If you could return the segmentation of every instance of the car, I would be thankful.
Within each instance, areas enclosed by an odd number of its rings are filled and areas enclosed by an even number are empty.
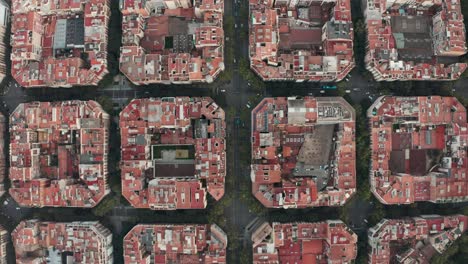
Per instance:
[[[247,102],[246,107],[250,109],[251,105],[250,107],[250,103],[249,105]]]
[[[321,90],[320,93],[323,93],[321,94],[325,93],[325,90]]]
[[[224,89],[222,89],[221,92],[223,92],[223,93],[227,91]]]
[[[344,91],[347,93],[351,93],[351,91],[349,90]]]

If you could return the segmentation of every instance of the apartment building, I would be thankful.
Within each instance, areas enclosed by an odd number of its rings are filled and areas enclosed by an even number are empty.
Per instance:
[[[109,116],[96,101],[78,101],[43,102],[32,102],[20,104],[10,116],[10,160],[9,177],[11,181],[9,192],[13,199],[22,206],[33,207],[95,207],[110,191],[108,184],[108,166]]]
[[[159,83],[166,84],[188,84],[196,82],[202,82],[211,83],[224,69],[224,39],[223,22],[224,0],[197,0],[193,1],[185,0],[122,0],[120,6],[122,14],[122,42],[120,62],[120,70],[131,82],[137,85],[143,85]]]
[[[89,263],[102,264],[113,264],[113,256],[112,233],[105,227],[98,222],[71,222],[67,223],[49,222],[44,222],[34,219],[21,222],[12,233],[12,238],[15,249],[16,257],[16,263],[80,263],[85,264]]]
[[[466,108],[455,97],[426,96],[422,97],[404,97],[384,96],[377,99],[369,109],[367,114],[369,119],[371,142],[370,182],[372,191],[379,201],[385,204],[409,204],[424,201],[429,201],[435,203],[450,203],[463,202],[468,200],[466,149],[468,142]]]
[[[12,29],[11,44],[12,48],[11,57],[11,74],[20,85],[27,88],[34,87],[64,87],[97,85],[108,72],[107,65],[107,54],[108,26],[110,14],[110,0],[45,0],[41,1],[21,0],[12,0]]]
[[[263,99],[252,111],[252,154],[251,175],[253,195],[265,206],[271,208],[300,208],[324,206],[341,206],[356,192],[355,115],[354,109],[341,97],[277,97]]]
[[[253,259],[254,264],[305,263],[330,264],[349,264],[353,263],[357,255],[357,235],[340,220],[326,220],[328,221],[313,223],[279,223],[275,222],[271,225],[265,223],[252,233]]]
[[[355,65],[353,55],[353,31],[350,0],[258,0],[249,0],[250,7],[249,28],[250,32],[249,43],[250,68],[266,81],[322,81],[326,82],[343,80]]]
[[[465,40],[465,28],[459,0],[365,0],[364,5],[364,12],[367,29],[367,52],[365,58],[366,67],[373,75],[376,81],[439,80],[457,80],[466,69],[467,64],[459,62],[459,56],[464,55],[467,51]]]
[[[190,264],[196,263],[215,264],[225,264],[226,260],[227,236],[222,229],[215,224],[186,224],[182,225],[162,224],[141,224],[134,227],[124,238],[124,262],[127,264],[152,263],[167,263]]]
[[[217,200],[223,197],[226,172],[226,148],[225,136],[226,132],[225,113],[210,97],[166,97],[164,98],[134,99],[120,114],[121,148],[122,158],[121,165],[122,193],[132,206],[139,208],[149,208],[155,210],[195,209],[204,209],[207,204],[207,193]]]
[[[432,257],[436,254],[442,254],[466,231],[468,222],[468,217],[463,215],[444,216],[434,215],[424,215],[424,216],[400,219],[384,219],[375,226],[369,229],[368,234],[368,242],[370,247],[369,258],[369,264],[408,263],[429,264]]]

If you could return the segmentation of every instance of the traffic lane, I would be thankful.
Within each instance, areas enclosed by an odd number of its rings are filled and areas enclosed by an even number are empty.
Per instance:
[[[32,209],[30,208],[24,207],[20,207],[16,201],[10,196],[8,196],[4,201],[1,207],[1,214],[9,220],[8,222],[14,226],[22,219],[32,211]]]
[[[25,89],[20,86],[13,78],[8,84],[9,88],[8,92],[4,95],[2,97],[2,106],[9,112],[13,111],[19,104],[25,102],[29,101],[28,99],[28,95],[26,94]]]

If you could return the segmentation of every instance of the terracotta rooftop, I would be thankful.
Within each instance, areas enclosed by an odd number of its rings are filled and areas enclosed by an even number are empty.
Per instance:
[[[264,99],[252,110],[252,162],[251,169],[252,191],[254,195],[264,206],[272,208],[299,208],[323,206],[339,206],[344,204],[354,193],[356,189],[355,138],[355,111],[342,97],[322,97],[318,98],[308,97],[278,97]]]
[[[354,66],[353,51],[353,29],[352,25],[350,0],[336,0],[320,1],[316,0],[294,1],[250,0],[250,16],[249,21],[250,37],[249,41],[250,45],[249,52],[251,68],[264,80],[268,81],[283,80],[308,81],[338,81],[343,79],[351,70]]]
[[[12,48],[11,57],[11,74],[22,87],[65,87],[89,85],[96,85],[108,73],[107,66],[107,53],[108,25],[110,13],[109,0],[77,0],[73,1],[63,0],[12,0],[12,29],[11,44]]]
[[[468,143],[468,137],[466,109],[456,98],[435,96],[421,97],[395,97],[385,96],[377,99],[368,111],[371,133],[371,166],[370,175],[371,189],[375,196],[384,204],[408,204],[421,201],[428,201],[437,203],[462,202],[468,200],[468,192],[466,147]]]
[[[156,83],[170,84],[168,83],[185,84],[195,82],[212,82],[224,68],[224,37],[223,24],[224,0],[167,0],[163,1],[153,0],[146,1],[140,0],[123,0],[121,5],[122,19],[122,42],[120,62],[120,69],[135,85],[142,85]]]
[[[109,116],[96,101],[63,101],[61,102],[33,102],[20,104],[10,116],[10,163],[9,176],[12,183],[9,193],[21,206],[34,207],[93,207],[103,199],[110,191],[107,181],[108,173],[107,162],[108,150]]]
[[[348,264],[353,262],[357,255],[357,235],[340,220],[329,220],[325,222],[309,223],[273,223],[272,227],[266,223],[261,226],[252,234],[253,250],[253,264],[259,264],[292,263],[305,264]]]
[[[399,219],[384,219],[368,231],[368,242],[371,248],[369,255],[369,264],[411,263],[429,264],[432,257],[436,253],[441,254],[451,246],[453,242],[461,236],[466,231],[468,222],[468,217],[461,215],[448,216],[428,215],[419,217]]]
[[[193,225],[189,224],[183,225],[157,224],[159,225],[136,225],[124,238],[124,261],[126,264],[149,263],[161,264],[166,263],[191,264],[196,263],[215,264],[213,263],[221,264],[226,263],[226,259],[227,235],[216,224],[206,225]]]
[[[464,63],[459,63],[458,57],[465,54],[467,50],[465,40],[465,28],[459,0],[405,0],[401,1],[387,0],[366,0],[364,4],[368,35],[368,45],[365,60],[367,69],[372,72],[376,81],[415,80],[451,80],[458,79],[468,66]]]
[[[225,113],[211,98],[167,97],[165,98],[135,99],[120,113],[120,121],[122,160],[121,165],[123,194],[134,207],[141,208],[150,208],[155,210],[200,209],[205,208],[207,204],[206,195],[207,191],[216,201],[224,195],[224,186],[226,171],[225,133]]]
[[[27,220],[20,223],[12,233],[12,238],[15,249],[17,263],[27,264],[40,263],[80,263],[85,264],[89,263],[102,264],[113,263],[112,233],[106,228],[98,222],[71,222],[67,223],[45,222],[41,222],[38,220]]]

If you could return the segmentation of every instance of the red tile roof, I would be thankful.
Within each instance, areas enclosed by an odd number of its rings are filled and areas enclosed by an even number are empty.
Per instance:
[[[264,99],[252,112],[252,163],[251,168],[252,190],[255,197],[264,205],[271,208],[300,208],[322,206],[337,206],[342,205],[354,194],[356,186],[355,143],[355,113],[353,108],[341,97],[330,98],[324,97],[319,98],[279,97]]]
[[[124,248],[124,261],[128,264],[147,263],[151,262],[156,264],[173,263],[185,264],[200,263],[212,264],[217,263],[221,264],[226,262],[227,235],[216,224],[206,225],[171,225],[167,224],[151,225],[136,225],[124,238],[123,246]]]
[[[109,116],[96,101],[64,101],[60,102],[33,102],[20,104],[10,116],[10,163],[9,176],[12,183],[9,193],[20,205],[31,207],[93,207],[103,199],[110,191],[107,181],[108,173],[107,167]]]
[[[258,230],[254,231],[252,236],[253,246],[253,264],[290,263],[305,264],[318,263],[345,264],[353,262],[357,255],[357,235],[340,220],[329,220],[325,222],[311,223],[273,223],[273,227],[267,224],[262,225]]]
[[[224,68],[224,57],[223,53],[224,39],[223,22],[224,0],[196,0],[193,7],[191,1],[164,1],[164,8],[154,13],[150,12],[154,3],[149,1],[145,3],[141,0],[124,0],[121,11],[123,15],[122,28],[122,42],[120,62],[120,69],[134,84],[141,85],[155,83],[173,83],[212,82]]]
[[[161,210],[188,209],[201,209],[206,207],[206,191],[217,201],[224,195],[224,184],[226,172],[225,133],[226,124],[224,111],[210,98],[171,97],[167,98],[134,99],[120,114],[120,120],[122,159],[121,165],[123,194],[134,207]],[[177,152],[184,153],[186,149],[189,155],[181,159],[176,157]],[[155,148],[162,149],[160,155],[155,153]],[[203,186],[202,181],[206,182],[207,188]]]
[[[468,141],[468,127],[466,117],[466,109],[456,98],[435,96],[423,97],[389,97],[385,96],[377,99],[368,111],[371,133],[371,169],[370,174],[371,190],[382,203],[389,204],[408,204],[420,201],[430,201],[435,203],[458,202],[466,201],[468,195],[467,166],[466,152],[464,148]]]
[[[66,258],[73,263],[88,263],[105,264],[113,262],[112,233],[98,222],[72,222],[68,223],[42,222],[38,220],[27,220],[20,223],[12,233],[12,238],[15,249],[17,263],[29,264],[38,263],[62,263],[62,259]]]
[[[412,80],[451,80],[458,79],[468,66],[464,63],[457,63],[458,59],[447,60],[447,57],[459,57],[467,52],[465,40],[465,29],[459,0],[447,1],[437,0],[425,1],[421,0],[413,1],[408,6],[405,1],[398,1],[376,0],[374,1],[366,1],[365,15],[367,24],[368,47],[365,59],[367,69],[373,73],[375,79],[379,81]],[[392,20],[407,19],[400,28],[392,28]],[[410,20],[427,19],[423,24],[429,23],[429,26],[423,26],[428,29],[424,31],[419,24]],[[416,30],[410,30],[413,23]],[[409,52],[411,57],[405,57]],[[424,58],[429,54],[431,58]]]
[[[12,63],[11,67],[12,75],[22,87],[39,87],[43,86],[54,87],[65,87],[89,85],[96,85],[108,73],[107,66],[107,33],[110,11],[108,0],[83,0],[75,1],[59,0],[55,1],[51,0],[12,0],[12,35],[11,40],[12,50],[11,57]],[[54,49],[54,40],[56,36],[56,24],[59,19],[70,19],[70,17],[84,20],[84,43],[69,49],[65,52],[60,49]]]
[[[426,215],[427,216],[399,219],[384,219],[368,231],[368,242],[371,248],[369,254],[370,258],[369,263],[374,264],[399,263],[414,263],[429,264],[432,256],[436,253],[442,253],[457,239],[466,231],[468,223],[468,217],[461,215],[448,216]]]
[[[353,51],[353,29],[352,25],[350,0],[320,1],[301,1],[299,6],[297,2],[286,4],[282,1],[275,1],[250,0],[250,17],[249,21],[250,35],[250,45],[249,52],[251,68],[264,80],[272,81],[276,80],[317,81],[338,81],[344,78],[354,66]]]

